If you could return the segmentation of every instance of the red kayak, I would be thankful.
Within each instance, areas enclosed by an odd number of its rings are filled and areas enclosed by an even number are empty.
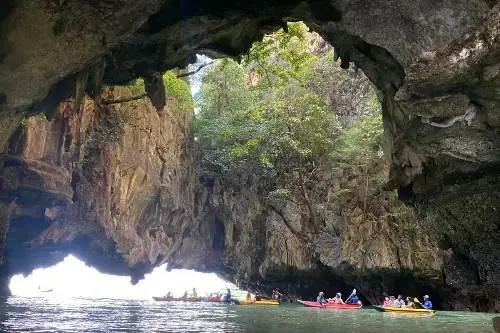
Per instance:
[[[181,301],[192,302],[196,302],[201,301],[201,298],[187,297],[186,298],[182,297],[165,297],[167,296],[159,297],[154,297],[153,295],[153,299],[156,301]]]
[[[213,302],[217,303],[222,302],[222,297],[218,296],[209,296],[211,297],[207,297],[206,300],[208,302]]]
[[[354,304],[345,304],[331,303],[327,303],[322,305],[317,302],[311,301],[307,301],[297,300],[298,303],[302,304],[307,307],[324,308],[345,309],[359,309],[363,306],[362,305]]]

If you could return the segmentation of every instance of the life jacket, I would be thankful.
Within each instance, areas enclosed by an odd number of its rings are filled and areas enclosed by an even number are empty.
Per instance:
[[[356,295],[355,295],[351,297],[350,302],[352,304],[358,303],[359,301],[359,297]]]

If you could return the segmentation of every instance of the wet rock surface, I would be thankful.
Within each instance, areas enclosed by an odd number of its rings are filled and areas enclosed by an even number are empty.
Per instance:
[[[97,2],[93,1],[17,1],[0,4],[0,147],[2,151],[0,174],[2,230],[7,230],[7,256],[1,269],[8,275],[59,260],[66,250],[79,248],[85,260],[105,271],[139,277],[153,266],[168,261],[170,265],[217,272],[244,285],[265,289],[280,283],[290,291],[311,292],[319,285],[336,289],[357,286],[372,290],[371,302],[380,291],[396,292],[397,277],[414,276],[410,291],[426,288],[435,293],[445,306],[460,308],[464,299],[471,299],[462,308],[498,311],[499,279],[499,169],[500,160],[499,49],[500,6],[491,1],[370,1],[303,1],[246,3],[242,2],[186,2],[153,0]],[[349,217],[332,207],[324,225],[313,225],[301,214],[303,207],[288,203],[274,209],[262,206],[257,181],[244,179],[234,188],[223,183],[196,179],[189,144],[185,140],[186,118],[157,114],[167,100],[153,88],[148,92],[155,105],[132,102],[128,113],[119,106],[102,107],[96,99],[85,98],[85,93],[95,96],[102,84],[124,84],[139,76],[152,77],[171,67],[183,67],[194,59],[194,53],[237,57],[246,52],[253,41],[282,26],[285,20],[303,20],[336,48],[344,68],[354,61],[380,90],[386,139],[385,153],[391,167],[386,189],[398,189],[399,197],[415,207],[418,217],[415,232],[391,227],[391,221],[370,224],[353,206]],[[24,114],[45,113],[52,121],[32,118],[24,129],[18,126]],[[127,92],[107,87],[102,94],[118,98]],[[136,114],[137,118],[115,117],[116,112]],[[318,183],[333,187],[334,179],[320,179]],[[317,247],[310,240],[319,239],[326,245]],[[51,244],[68,243],[67,249]],[[408,249],[406,239],[416,240]],[[97,141],[108,145],[91,146]],[[388,247],[387,239],[397,242]],[[40,248],[40,257],[32,256]],[[59,103],[73,97],[72,102]]]

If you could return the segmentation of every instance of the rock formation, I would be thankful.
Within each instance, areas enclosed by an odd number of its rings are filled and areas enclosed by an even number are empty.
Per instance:
[[[0,168],[2,243],[8,249],[2,255],[4,276],[57,262],[71,249],[96,267],[117,274],[131,274],[137,279],[154,265],[167,261],[172,265],[215,271],[246,284],[264,288],[286,276],[297,290],[310,290],[309,278],[324,273],[325,281],[358,286],[370,276],[377,286],[411,277],[431,288],[432,278],[404,274],[400,268],[443,270],[433,287],[445,305],[476,310],[498,310],[500,275],[500,238],[498,213],[500,176],[499,50],[500,5],[490,0],[456,1],[343,1],[235,2],[146,0],[111,2],[81,1],[41,1],[19,0],[0,4],[0,149],[4,152]],[[301,220],[299,207],[287,205],[274,212],[262,210],[254,188],[228,189],[224,183],[193,179],[191,156],[185,155],[185,119],[162,107],[169,102],[157,80],[158,73],[190,63],[196,53],[236,57],[246,52],[253,41],[283,25],[286,20],[303,20],[337,49],[343,68],[354,62],[378,88],[382,104],[386,142],[384,151],[391,165],[386,190],[398,189],[399,197],[414,206],[428,233],[411,238],[433,254],[413,257],[407,253],[380,255],[386,259],[372,258],[362,249],[384,249],[367,243],[378,235],[396,232],[353,217],[348,227],[357,228],[363,236],[360,248],[350,248],[347,240],[329,246],[343,250],[334,263],[317,249],[314,254],[301,244],[308,233],[323,234]],[[148,82],[147,92],[156,107],[133,100],[125,107],[101,102],[125,96],[129,91],[114,87],[141,76]],[[19,127],[23,115],[45,113],[51,122],[35,116]],[[397,272],[376,273],[376,266],[395,267]],[[325,243],[338,240],[326,225]],[[353,263],[366,260],[365,271],[358,271]],[[294,270],[288,271],[274,269],[284,262]],[[324,266],[345,267],[341,272]],[[465,115],[468,121],[454,121]],[[432,249],[435,240],[440,250]],[[275,238],[282,232],[288,237]]]

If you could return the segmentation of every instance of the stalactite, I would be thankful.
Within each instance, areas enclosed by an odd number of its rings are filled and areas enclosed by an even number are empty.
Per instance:
[[[144,78],[145,88],[147,95],[159,113],[162,111],[166,104],[166,92],[164,82],[161,73],[155,73],[154,75],[148,76]]]
[[[79,112],[80,106],[82,102],[85,95],[85,88],[87,81],[88,77],[88,73],[87,71],[83,71],[78,74],[76,78],[75,87],[75,93],[74,98],[73,111],[78,112]]]
[[[104,71],[105,73],[106,63],[104,59],[94,65],[92,69],[91,86],[88,92],[89,96],[93,98],[94,98],[99,95],[103,83]]]

